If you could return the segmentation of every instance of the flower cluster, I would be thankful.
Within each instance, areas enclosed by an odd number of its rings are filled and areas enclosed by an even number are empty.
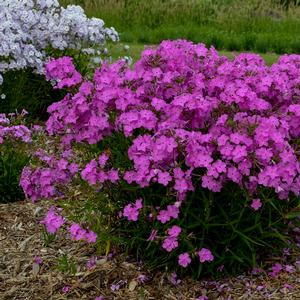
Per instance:
[[[154,181],[167,186],[172,184],[174,189],[183,198],[186,193],[193,190],[192,176],[196,169],[206,170],[199,184],[217,193],[229,181],[246,186],[250,192],[255,194],[259,185],[274,188],[281,198],[286,198],[290,191],[299,195],[300,187],[297,156],[292,146],[292,142],[297,126],[297,107],[296,102],[299,97],[300,58],[296,55],[284,56],[269,69],[258,56],[250,54],[241,54],[232,61],[218,55],[214,49],[207,50],[202,44],[197,45],[185,41],[163,42],[157,50],[149,49],[144,51],[141,60],[136,63],[133,70],[129,69],[122,60],[109,66],[105,65],[94,73],[94,83],[84,82],[80,85],[79,92],[73,95],[69,94],[61,102],[51,105],[48,110],[51,115],[47,123],[47,128],[50,134],[64,134],[64,142],[72,141],[94,143],[100,141],[114,130],[121,131],[127,136],[135,136],[127,155],[134,162],[134,169],[126,171],[124,177],[128,183],[136,182],[144,188]],[[183,154],[186,170],[180,168],[179,159]],[[134,135],[138,127],[148,131],[146,134]],[[118,114],[112,123],[110,116],[113,110]],[[60,65],[61,60],[51,61],[51,66]]]
[[[98,161],[94,159],[89,162],[81,172],[81,175],[83,179],[87,181],[90,185],[95,185],[98,183],[104,183],[105,181],[109,181],[113,183],[116,183],[119,179],[119,175],[118,170],[114,169],[105,170],[104,168],[108,159],[109,159],[107,155],[103,154],[99,156]]]
[[[31,140],[31,131],[27,126],[23,125],[11,125],[11,122],[9,118],[4,114],[0,114],[0,144],[4,143],[5,138],[10,138],[20,140],[28,144]]]
[[[78,241],[82,240],[87,242],[88,243],[92,243],[96,242],[97,238],[97,237],[96,233],[90,230],[86,230],[82,228],[79,224],[75,223],[74,223],[70,226],[69,230],[71,237],[73,240]]]
[[[168,236],[164,241],[162,245],[162,246],[166,251],[170,252],[174,249],[178,247],[178,241],[177,239],[181,232],[181,228],[176,225],[175,225],[170,228],[169,228],[167,232],[168,232]]]
[[[6,0],[0,1],[0,38],[1,42],[0,49],[0,86],[4,80],[1,74],[9,70],[17,70],[29,67],[42,74],[44,62],[47,58],[47,48],[63,50],[68,49],[82,49],[84,47],[91,47],[88,52],[97,55],[105,51],[104,47],[106,40],[118,41],[118,35],[114,28],[105,28],[103,20],[96,18],[87,18],[83,10],[80,6],[70,5],[66,8],[60,7],[58,0],[30,0],[26,1]]]
[[[180,218],[182,204],[188,194],[198,188],[218,193],[229,183],[234,183],[246,191],[250,200],[248,206],[258,211],[263,204],[259,197],[262,189],[269,189],[283,199],[300,194],[300,168],[298,147],[300,106],[300,55],[285,55],[269,68],[259,56],[252,54],[240,54],[232,60],[219,55],[213,47],[208,49],[202,44],[194,44],[183,40],[162,42],[157,49],[147,48],[131,70],[123,59],[110,65],[104,64],[96,70],[92,81],[81,79],[68,58],[51,61],[47,68],[49,78],[61,82],[59,88],[78,85],[64,99],[48,108],[50,115],[47,125],[48,134],[61,136],[62,145],[69,147],[75,143],[95,144],[117,133],[122,134],[131,141],[127,156],[133,164],[133,168],[121,170],[113,179],[146,188],[153,184],[163,186],[173,198],[173,203],[152,204],[151,209],[151,221],[164,224],[172,223],[161,246],[169,253],[180,246],[181,228],[173,224]],[[108,179],[115,182],[102,170],[107,158],[101,156],[101,161],[92,160],[81,173],[82,177],[92,185]],[[125,206],[123,216],[132,221],[138,221],[141,202]],[[209,249],[203,248],[197,253],[201,263],[214,261],[214,257]],[[194,252],[184,252],[178,257],[180,266],[186,267],[190,262],[190,254],[194,254],[199,245],[195,245]],[[31,183],[31,190],[40,185],[41,175],[35,176],[33,172],[25,175]],[[153,241],[157,232],[153,233],[148,240]],[[46,196],[52,196],[50,191]]]
[[[69,151],[64,151],[61,158],[59,159],[52,155],[49,155],[44,151],[40,149],[35,154],[43,163],[45,165],[35,168],[25,167],[22,172],[20,180],[20,184],[24,191],[25,195],[33,201],[37,201],[43,198],[45,199],[58,198],[63,195],[62,194],[57,187],[66,184],[70,182],[73,177],[78,171],[78,166],[75,162],[71,162],[72,158],[72,153]]]
[[[46,79],[51,81],[54,77],[57,82],[57,88],[61,89],[65,87],[71,87],[78,84],[82,81],[82,77],[80,73],[76,71],[71,58],[69,57],[61,57],[63,58],[58,58],[55,62],[51,61],[47,64],[45,69]]]

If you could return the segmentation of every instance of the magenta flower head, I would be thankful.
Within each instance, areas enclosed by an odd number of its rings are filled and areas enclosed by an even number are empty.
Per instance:
[[[44,224],[48,233],[54,234],[65,222],[64,218],[60,215],[57,208],[55,207],[51,207],[49,211],[45,217],[41,222],[41,224]]]
[[[252,204],[251,202],[251,207],[256,211],[260,209],[262,205],[261,200],[259,199],[253,199]]]
[[[123,212],[123,216],[127,218],[128,220],[133,221],[137,221],[139,216],[139,210],[143,207],[142,200],[143,199],[137,199],[135,203],[136,204],[129,204],[125,206]]]
[[[100,155],[98,159],[99,164],[101,167],[105,167],[107,160],[108,162],[109,157],[104,153]]]
[[[79,224],[75,223],[74,223],[70,226],[69,230],[72,239],[78,241],[84,239],[86,234],[86,230],[83,229]]]
[[[62,292],[65,294],[67,294],[70,290],[70,286],[68,285],[66,285],[62,288]]]
[[[39,265],[41,265],[43,262],[44,261],[40,258],[42,257],[36,256],[34,258],[34,262]]]
[[[178,242],[176,238],[172,237],[170,237],[166,238],[163,242],[162,246],[166,251],[170,252],[176,248],[178,247]]]
[[[97,261],[97,257],[94,256],[92,257],[87,261],[86,265],[87,269],[91,269],[96,266]]]
[[[176,225],[172,226],[172,227],[168,229],[168,234],[170,237],[174,237],[174,238],[178,237],[181,232],[182,231],[180,227]]]
[[[71,234],[71,239],[77,241],[83,240],[87,242],[88,243],[95,243],[97,239],[97,234],[94,232],[90,230],[86,230],[82,228],[79,224],[75,223],[73,223],[69,228],[70,236]]]
[[[187,253],[183,253],[179,255],[178,260],[178,264],[183,267],[185,268],[191,263],[191,259],[189,254]]]
[[[168,277],[168,279],[170,282],[171,283],[174,285],[177,285],[181,283],[181,282],[180,278],[179,280],[176,273],[175,272],[171,273]]]
[[[214,260],[214,257],[209,249],[203,248],[198,252],[198,255],[201,263],[203,263],[207,261],[208,262],[210,262]]]

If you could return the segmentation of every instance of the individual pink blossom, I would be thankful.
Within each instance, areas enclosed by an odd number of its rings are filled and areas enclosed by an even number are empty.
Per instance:
[[[137,199],[135,203],[136,204],[129,204],[125,206],[123,212],[123,216],[127,218],[128,220],[133,221],[137,221],[138,219],[139,214],[139,210],[143,207],[142,203],[142,199]]]
[[[74,223],[70,226],[69,230],[71,235],[71,238],[77,241],[82,240],[84,239],[86,234],[86,230],[82,228],[79,224],[75,223]]]
[[[178,264],[183,267],[185,268],[191,263],[191,259],[188,253],[183,253],[179,255],[178,260]]]
[[[177,238],[178,237],[182,230],[179,226],[175,225],[174,225],[170,228],[169,228],[167,232],[170,237],[172,237]]]
[[[92,257],[87,261],[86,265],[88,269],[91,269],[95,267],[97,262],[97,257],[94,256]]]
[[[69,285],[65,285],[64,287],[63,285],[62,292],[65,294],[67,294],[70,290],[71,287]]]
[[[294,266],[290,265],[286,265],[285,267],[285,271],[289,273],[294,273],[296,271]]]
[[[98,159],[99,164],[102,168],[103,167],[105,166],[107,161],[108,161],[109,157],[104,153],[100,155]]]
[[[34,262],[39,265],[41,265],[43,262],[44,261],[40,258],[42,257],[36,256],[34,258]]]
[[[285,289],[289,289],[290,290],[294,289],[294,286],[290,284],[286,283],[283,285],[284,290]]]
[[[178,247],[178,242],[176,238],[172,237],[167,237],[163,242],[162,246],[166,251],[170,252],[176,248]]]
[[[57,208],[55,207],[51,207],[44,219],[41,222],[41,224],[44,224],[46,228],[47,232],[51,233],[52,234],[56,233],[57,230],[65,223],[65,219],[59,213]]]
[[[147,276],[143,274],[139,274],[137,278],[137,281],[142,284],[146,282],[148,278],[147,277]]]
[[[177,285],[181,283],[181,282],[180,278],[179,280],[177,274],[175,272],[171,273],[168,277],[168,279],[170,282],[171,283],[174,285]]]
[[[259,210],[261,208],[262,204],[260,199],[253,199],[251,206],[254,210]]]
[[[201,263],[203,263],[207,261],[208,262],[210,262],[214,260],[214,257],[209,249],[203,248],[198,252],[198,255]]]
[[[272,267],[272,272],[269,273],[270,276],[275,277],[282,271],[283,267],[280,263],[275,263]]]
[[[97,239],[97,234],[94,232],[90,230],[88,231],[87,231],[85,235],[85,239],[87,243],[95,243]]]

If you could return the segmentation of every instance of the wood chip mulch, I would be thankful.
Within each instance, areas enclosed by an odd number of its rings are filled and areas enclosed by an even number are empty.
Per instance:
[[[112,259],[102,258],[98,259],[96,266],[90,269],[86,267],[87,260],[94,254],[91,247],[69,241],[59,238],[47,247],[43,243],[39,222],[46,210],[47,203],[40,207],[28,202],[19,202],[17,203],[0,205],[0,300],[23,300],[92,299],[101,296],[106,300],[119,299],[129,300],[140,299],[156,299],[185,300],[196,299],[201,296],[206,296],[211,299],[300,299],[300,270],[292,273],[282,272],[278,277],[273,278],[263,273],[259,275],[246,275],[214,281],[194,281],[190,279],[183,279],[178,285],[172,285],[165,274],[160,273],[150,274],[138,263],[121,254],[116,255]],[[67,257],[69,262],[76,262],[76,270],[74,275],[60,269],[58,261],[62,257]],[[139,281],[144,274],[148,280],[143,283]],[[36,263],[36,256],[43,262]]]

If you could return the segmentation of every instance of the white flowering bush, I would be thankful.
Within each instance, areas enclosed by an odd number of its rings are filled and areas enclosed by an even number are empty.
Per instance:
[[[0,86],[3,82],[3,73],[12,70],[18,70],[26,68],[30,68],[39,73],[43,73],[43,66],[52,49],[64,50],[69,49],[82,50],[89,53],[99,55],[106,52],[104,45],[107,40],[115,42],[118,41],[118,34],[114,28],[105,28],[103,20],[96,18],[88,18],[80,6],[70,5],[66,8],[60,7],[58,0],[0,0]]]

